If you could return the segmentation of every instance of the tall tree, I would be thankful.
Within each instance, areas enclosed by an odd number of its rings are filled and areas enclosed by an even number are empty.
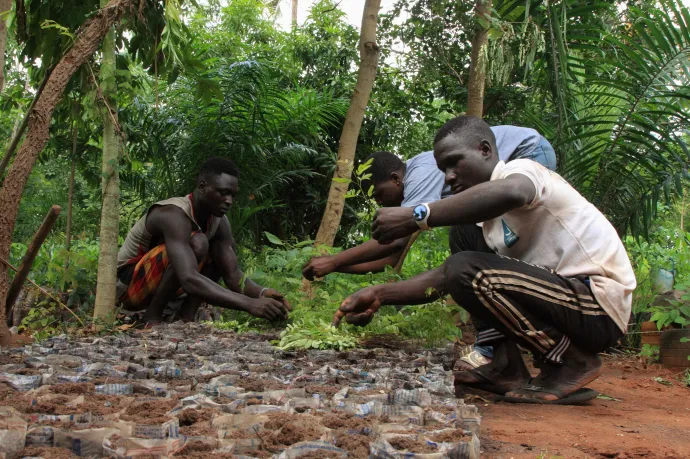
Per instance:
[[[298,0],[292,0],[292,26],[293,30],[297,27],[298,15]]]
[[[357,80],[347,113],[339,143],[336,167],[330,188],[326,208],[315,241],[316,245],[324,244],[329,246],[333,244],[341,219],[345,201],[345,196],[351,179],[357,143],[365,112],[375,80],[379,57],[379,47],[376,42],[376,32],[381,0],[365,0],[359,44],[360,56],[360,62]]]
[[[108,319],[115,306],[116,298],[116,280],[118,241],[119,207],[119,144],[116,132],[117,115],[115,98],[116,92],[116,59],[115,36],[114,30],[110,28],[103,41],[102,52],[103,56],[100,71],[100,83],[102,95],[103,148],[102,159],[102,202],[97,287],[94,311],[94,319]],[[101,0],[101,7],[105,6],[106,0]]]
[[[0,191],[0,229],[0,260],[8,260],[12,236],[20,203],[22,193],[37,158],[49,139],[49,130],[54,109],[60,100],[67,85],[73,75],[91,56],[97,49],[109,29],[127,12],[132,11],[134,0],[114,0],[85,21],[76,37],[73,45],[60,60],[49,77],[44,90],[32,109],[30,116],[25,140],[19,150]],[[11,336],[4,317],[4,307],[0,307],[0,345],[11,345]],[[0,305],[4,306],[9,286],[7,268],[3,266],[0,270]]]
[[[0,92],[2,92],[4,88],[5,78],[4,68],[5,66],[5,54],[7,38],[7,29],[6,24],[4,19],[5,15],[11,8],[12,4],[12,0],[0,0]]]
[[[492,5],[492,0],[477,0],[475,8],[475,34],[472,40],[471,49],[471,61],[468,85],[467,116],[483,117],[483,103],[486,77],[488,34],[490,22],[490,12]]]

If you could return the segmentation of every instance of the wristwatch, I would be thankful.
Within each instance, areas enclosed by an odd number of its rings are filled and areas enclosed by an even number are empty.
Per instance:
[[[422,230],[428,230],[429,228],[427,221],[430,215],[430,209],[427,203],[423,203],[414,207],[413,212],[413,217],[418,226]]]

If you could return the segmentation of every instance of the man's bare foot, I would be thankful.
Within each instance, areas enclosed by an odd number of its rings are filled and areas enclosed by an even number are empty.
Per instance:
[[[529,372],[525,365],[517,345],[511,341],[505,340],[494,347],[494,357],[491,362],[468,371],[454,371],[454,382],[455,386],[464,385],[499,394],[503,394],[509,391],[513,391],[521,387],[529,380],[530,376]]]
[[[571,344],[563,356],[563,361],[562,365],[546,362],[541,366],[541,374],[519,389],[506,393],[506,397],[523,398],[529,398],[550,401],[562,399],[582,388],[599,377],[602,371],[602,362],[597,354],[586,352]]]

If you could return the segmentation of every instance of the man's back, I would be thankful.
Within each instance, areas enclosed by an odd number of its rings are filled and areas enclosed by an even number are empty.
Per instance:
[[[404,179],[404,199],[400,207],[414,207],[420,204],[433,202],[451,195],[451,189],[445,182],[444,174],[438,168],[432,151],[426,151],[413,157],[406,162],[406,169]],[[530,155],[544,139],[536,130],[532,129],[507,125],[490,127],[495,136],[499,160],[506,162]],[[555,159],[552,164],[543,164],[551,169],[555,169]]]

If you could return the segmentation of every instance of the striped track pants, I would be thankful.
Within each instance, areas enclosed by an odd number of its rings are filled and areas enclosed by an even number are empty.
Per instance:
[[[537,356],[559,364],[571,343],[590,352],[600,352],[615,344],[623,333],[593,297],[586,278],[566,278],[551,270],[494,254],[479,252],[459,252],[447,259],[444,270],[446,290],[459,305],[486,324],[478,334],[476,344],[489,345],[508,338],[529,349]]]

